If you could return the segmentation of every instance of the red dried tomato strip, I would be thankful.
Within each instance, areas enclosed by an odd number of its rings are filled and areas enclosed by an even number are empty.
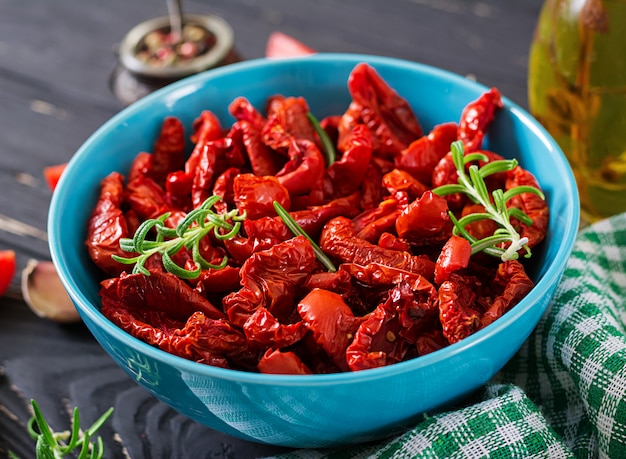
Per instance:
[[[315,254],[311,245],[306,238],[300,236],[276,245],[270,249],[253,254],[244,264],[241,269],[241,280],[242,288],[238,291],[227,295],[223,300],[223,306],[230,320],[235,325],[241,328],[258,307],[266,307],[275,318],[284,323],[294,308],[295,296],[298,288],[317,265]]]

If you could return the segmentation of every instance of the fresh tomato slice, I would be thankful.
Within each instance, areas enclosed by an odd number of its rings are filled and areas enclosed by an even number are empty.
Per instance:
[[[67,163],[64,163],[46,167],[45,167],[43,171],[44,178],[45,178],[50,189],[54,190],[60,178],[66,167]]]
[[[16,256],[14,250],[2,250],[0,253],[0,296],[2,296],[7,290],[10,285],[13,278],[15,274],[16,268]]]
[[[276,31],[269,36],[266,46],[266,57],[271,58],[282,58],[309,55],[315,53],[315,51],[289,35]]]
[[[435,283],[440,284],[449,278],[451,273],[460,269],[468,266],[471,253],[471,248],[470,243],[467,239],[453,235],[445,244],[436,262],[435,269]]]

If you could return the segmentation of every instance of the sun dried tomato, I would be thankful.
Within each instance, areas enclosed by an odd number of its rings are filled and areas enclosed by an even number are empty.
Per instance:
[[[468,240],[459,236],[453,235],[444,245],[436,262],[435,271],[435,283],[439,284],[448,279],[451,273],[468,266],[471,254],[471,246]]]
[[[326,171],[332,183],[335,197],[348,195],[359,189],[367,172],[373,150],[372,136],[366,125],[356,125],[346,137],[344,148],[339,159],[332,164]]]
[[[272,374],[300,374],[304,375],[313,373],[294,352],[268,349],[264,355],[261,358],[258,364],[258,369],[261,373]]]
[[[242,326],[248,342],[260,348],[282,348],[290,346],[302,339],[307,330],[304,322],[300,322],[284,324],[279,322],[265,307],[259,306],[250,316]]]
[[[448,279],[441,284],[438,291],[439,295],[439,300],[440,318],[443,329],[443,333],[446,338],[451,344],[457,342],[470,335],[480,328],[480,319],[481,315],[479,311],[475,309],[477,298],[477,287],[479,283],[474,277],[466,276],[461,276],[455,273],[451,273]]]
[[[516,260],[510,260],[499,265],[496,275],[492,285],[499,292],[481,319],[481,324],[483,327],[493,322],[507,312],[531,291],[534,285],[533,281],[527,275],[522,264]]]
[[[450,150],[451,143],[457,140],[457,124],[453,122],[436,125],[429,134],[414,141],[404,150],[398,155],[394,157],[394,162],[397,168],[405,171],[409,173],[423,184],[427,185],[431,185],[433,171],[438,163]]]
[[[119,244],[121,239],[129,236],[128,226],[123,212],[121,208],[123,200],[123,176],[117,172],[113,172],[102,180],[99,197],[89,219],[87,227],[87,234],[85,243],[90,257],[95,264],[104,272],[113,276],[118,275],[124,270],[125,266],[113,260],[112,255],[123,257],[127,254],[122,251]]]
[[[298,303],[297,309],[303,321],[312,332],[315,340],[318,344],[332,359],[339,368],[345,371],[348,367],[346,361],[346,349],[352,340],[357,329],[362,319],[354,316],[351,309],[347,306],[339,294],[321,289],[313,289]]]
[[[430,191],[426,191],[422,196],[409,204],[399,215],[395,225],[398,236],[412,242],[418,243],[422,241],[427,241],[435,239],[440,240],[445,240],[451,233],[452,223],[448,214],[448,208],[446,200]]]
[[[423,132],[420,124],[408,103],[381,78],[374,68],[362,62],[355,67],[348,77],[348,88],[353,100],[352,109],[363,123],[367,125],[372,134],[374,141],[374,149],[384,156],[396,156],[412,142],[422,136]]]
[[[252,174],[240,174],[234,178],[233,189],[234,199],[240,214],[246,213],[248,218],[253,219],[257,219],[266,216],[275,216],[276,214],[273,204],[276,201],[287,210],[291,207],[291,200],[289,192],[279,181],[276,177],[270,176],[259,177]]]
[[[430,280],[434,274],[434,262],[424,256],[415,256],[407,252],[385,249],[357,237],[350,221],[344,217],[337,217],[329,222],[325,227],[320,238],[320,246],[327,253],[346,263],[352,263],[365,266],[374,263],[396,268],[419,274]]]
[[[285,321],[294,307],[294,300],[297,288],[303,282],[316,266],[316,258],[310,243],[304,236],[300,236],[275,245],[271,249],[255,253],[243,264],[240,274],[242,288],[238,291],[227,295],[223,300],[223,306],[231,322],[238,326],[242,326],[258,307],[264,307],[281,322]]]
[[[185,159],[185,134],[182,122],[177,117],[169,116],[163,122],[160,133],[154,145],[153,151],[150,159],[148,175],[159,184],[163,185],[168,174],[180,170],[184,167]]]

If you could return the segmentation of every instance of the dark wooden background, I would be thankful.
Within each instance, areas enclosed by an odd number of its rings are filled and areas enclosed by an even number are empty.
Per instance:
[[[165,0],[0,0],[0,213],[45,232],[50,193],[42,174],[43,167],[67,161],[91,133],[123,107],[109,91],[108,79],[116,63],[115,46],[134,24],[167,13]],[[498,87],[505,96],[526,107],[527,54],[541,1],[469,0],[225,0],[184,1],[186,12],[218,14],[234,27],[237,48],[245,59],[263,57],[268,34],[277,29],[293,36],[317,50],[377,54],[422,62],[474,77],[484,84]],[[0,300],[0,458],[7,457],[10,449],[24,459],[34,457],[34,444],[25,432],[31,397],[37,400],[53,427],[61,431],[69,426],[69,410],[78,405],[85,425],[92,422],[111,405],[116,413],[101,431],[109,458],[222,458],[259,457],[278,452],[282,449],[248,443],[207,429],[172,411],[135,384],[100,348],[83,325],[61,325],[36,317],[21,299],[18,274],[8,294]],[[17,251],[19,272],[29,259],[49,260],[48,243],[41,237],[15,235],[0,228],[0,250],[11,249]]]

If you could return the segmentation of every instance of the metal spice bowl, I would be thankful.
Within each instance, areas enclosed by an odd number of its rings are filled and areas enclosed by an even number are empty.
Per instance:
[[[128,105],[156,90],[168,84],[191,75],[213,68],[242,60],[234,48],[234,34],[230,25],[220,17],[212,15],[185,14],[183,21],[183,31],[182,50],[176,47],[176,52],[169,53],[165,51],[155,55],[151,53],[158,44],[153,43],[169,35],[171,22],[168,16],[159,17],[142,22],[130,30],[124,38],[118,48],[118,62],[109,80],[111,90],[122,103]],[[170,49],[174,50],[174,43]]]

